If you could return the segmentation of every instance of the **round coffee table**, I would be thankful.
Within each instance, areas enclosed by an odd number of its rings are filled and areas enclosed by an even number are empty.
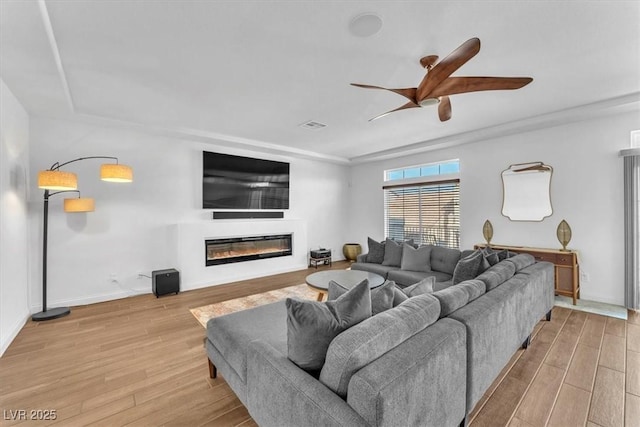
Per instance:
[[[328,292],[328,284],[332,280],[344,287],[350,289],[367,278],[370,289],[376,288],[384,283],[385,279],[381,276],[377,274],[364,271],[354,270],[327,270],[307,275],[306,282],[309,287],[318,292],[318,296],[317,301],[322,301],[324,297]]]

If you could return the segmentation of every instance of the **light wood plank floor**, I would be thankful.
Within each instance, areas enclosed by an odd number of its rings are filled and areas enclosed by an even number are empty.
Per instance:
[[[311,269],[186,292],[156,299],[152,294],[74,308],[70,316],[47,322],[28,322],[0,360],[0,408],[3,412],[0,425],[28,425],[30,421],[10,420],[12,410],[56,410],[56,420],[31,422],[37,426],[52,425],[178,425],[255,426],[247,412],[222,378],[209,379],[203,342],[205,331],[189,312],[191,308],[302,283],[306,275],[316,270]],[[640,315],[631,312],[628,322],[556,307],[551,322],[539,322],[529,350],[519,350],[472,414],[472,426],[592,425],[598,426],[639,425],[640,415]],[[337,262],[332,268],[346,268],[347,262]]]

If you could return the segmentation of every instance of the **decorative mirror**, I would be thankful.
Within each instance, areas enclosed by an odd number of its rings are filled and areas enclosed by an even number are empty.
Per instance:
[[[528,163],[511,165],[501,173],[503,188],[503,199],[502,214],[513,221],[541,221],[552,214],[552,209],[550,195],[550,186],[553,168],[541,162]]]

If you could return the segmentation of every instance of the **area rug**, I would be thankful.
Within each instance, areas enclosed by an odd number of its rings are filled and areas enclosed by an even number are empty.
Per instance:
[[[310,288],[305,284],[301,284],[253,295],[190,309],[195,318],[206,328],[206,324],[209,319],[219,316],[285,299],[289,297],[296,297],[302,299],[309,299],[316,300],[318,293]]]

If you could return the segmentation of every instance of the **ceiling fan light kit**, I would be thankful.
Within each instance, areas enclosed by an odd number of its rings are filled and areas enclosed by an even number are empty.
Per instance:
[[[352,35],[359,37],[369,37],[374,35],[379,32],[382,27],[382,19],[377,14],[368,12],[370,13],[364,13],[356,16],[349,22],[349,30]]]
[[[448,121],[451,117],[451,106],[449,96],[455,94],[493,90],[509,90],[518,89],[530,83],[533,79],[529,77],[450,77],[453,73],[477,54],[480,49],[480,39],[472,38],[465,42],[440,62],[437,55],[429,55],[420,59],[420,64],[426,71],[426,75],[416,88],[393,89],[376,86],[353,83],[351,85],[368,89],[381,89],[396,93],[408,99],[407,103],[400,107],[372,118],[370,121],[380,118],[392,112],[413,108],[438,105],[438,113],[440,121]]]

